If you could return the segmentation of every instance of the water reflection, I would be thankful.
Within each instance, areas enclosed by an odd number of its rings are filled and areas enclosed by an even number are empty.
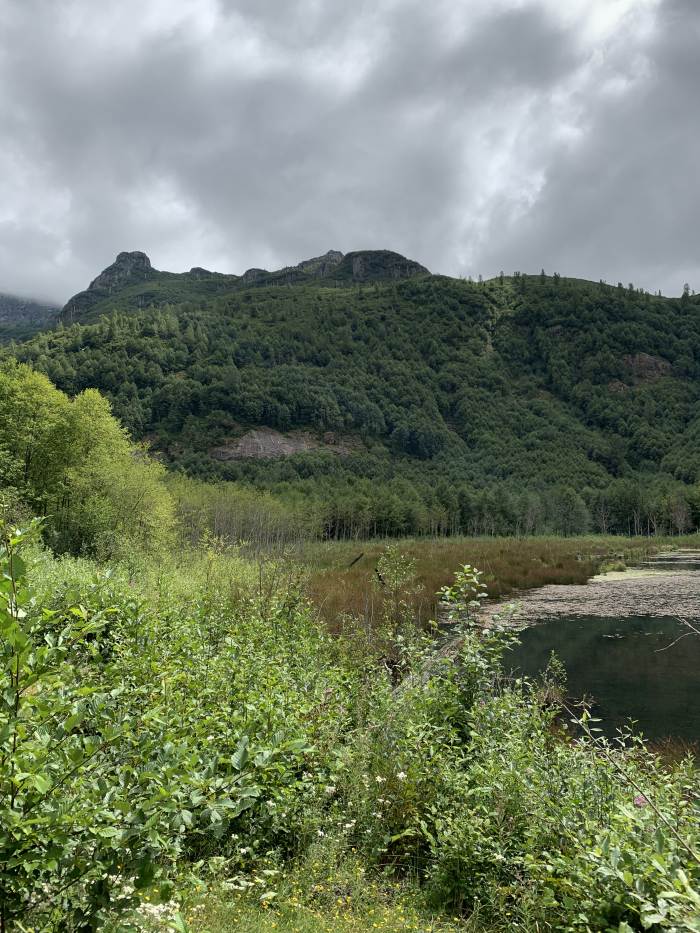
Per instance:
[[[506,656],[505,665],[532,676],[545,669],[552,649],[565,665],[568,676],[567,694],[572,697],[591,696],[595,702],[594,713],[603,719],[601,725],[608,734],[614,735],[617,727],[635,719],[637,730],[653,741],[671,736],[694,742],[700,740],[700,637],[690,634],[668,649],[662,651],[685,631],[674,617],[642,617],[610,618],[577,615],[564,617],[534,626],[520,633],[521,644]]]

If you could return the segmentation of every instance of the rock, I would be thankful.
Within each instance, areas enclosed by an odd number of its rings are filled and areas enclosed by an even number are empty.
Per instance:
[[[342,252],[335,250],[330,250],[322,256],[309,259],[298,263],[295,268],[303,272],[323,277],[331,274],[342,261],[344,257]]]
[[[221,461],[245,459],[278,459],[317,449],[328,449],[340,456],[347,456],[354,449],[361,447],[361,442],[355,438],[346,438],[341,441],[334,432],[326,432],[321,440],[311,432],[296,431],[285,434],[270,428],[260,427],[249,431],[240,437],[210,450],[210,455],[213,459]]]
[[[425,267],[397,253],[385,250],[370,250],[353,252],[346,255],[337,250],[329,250],[324,255],[304,260],[296,265],[271,272],[260,268],[250,268],[239,278],[235,276],[223,276],[200,267],[194,267],[182,277],[185,281],[195,279],[219,279],[232,288],[289,285],[306,282],[311,278],[326,278],[340,282],[365,282],[394,280],[429,274]],[[66,303],[59,316],[65,322],[79,321],[94,308],[117,294],[121,290],[154,280],[172,282],[177,279],[178,274],[160,272],[152,267],[147,255],[141,251],[120,252],[115,261],[96,277],[85,290],[75,295]],[[146,306],[157,301],[164,293],[155,288],[145,287],[141,306]],[[111,311],[108,302],[100,310]],[[128,298],[134,299],[133,289]]]
[[[115,292],[125,287],[143,282],[155,277],[158,273],[152,266],[147,255],[139,251],[119,253],[115,261],[96,277],[85,290],[74,295],[66,304],[60,314],[62,320],[71,322],[75,317],[83,314]]]
[[[270,275],[267,270],[256,268],[250,268],[244,272],[241,278],[241,281],[246,284],[253,284]]]
[[[646,382],[653,381],[671,373],[671,364],[663,358],[642,352],[636,354],[623,356],[623,361],[638,381]]]
[[[139,251],[119,253],[114,263],[108,267],[90,283],[87,290],[92,291],[106,289],[110,292],[118,288],[148,279],[154,271],[147,255]]]
[[[430,274],[428,269],[420,264],[397,253],[385,250],[370,250],[353,252],[346,254],[334,273],[334,277],[340,279],[350,279],[355,282],[365,282],[403,279],[421,275],[426,275]]]
[[[272,272],[261,269],[248,269],[241,278],[242,284],[261,285],[290,284],[304,280],[309,276],[316,278],[325,278],[341,281],[365,282],[403,279],[418,275],[429,274],[429,270],[418,263],[391,251],[379,250],[358,251],[344,255],[338,250],[329,250],[325,255],[302,261],[295,266],[291,266]]]

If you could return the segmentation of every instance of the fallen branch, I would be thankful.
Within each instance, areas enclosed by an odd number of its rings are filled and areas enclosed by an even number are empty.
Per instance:
[[[685,632],[677,638],[670,644],[661,649],[657,649],[655,653],[668,650],[682,640],[683,638],[693,634],[700,636],[700,631],[687,620],[683,618],[679,618],[678,621],[687,627],[690,631]]]

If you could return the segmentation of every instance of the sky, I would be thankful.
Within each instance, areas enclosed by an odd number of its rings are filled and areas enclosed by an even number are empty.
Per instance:
[[[685,282],[700,290],[700,53],[700,3],[693,0],[242,0],[0,0],[0,290],[63,303],[125,250],[144,250],[156,268],[180,272],[196,266],[237,274],[250,267],[278,268],[331,250],[392,249],[424,264],[434,272],[457,276],[547,271],[680,294]]]

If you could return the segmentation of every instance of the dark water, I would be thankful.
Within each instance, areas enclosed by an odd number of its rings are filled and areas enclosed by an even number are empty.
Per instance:
[[[520,633],[521,644],[505,656],[504,664],[532,677],[545,668],[552,649],[565,665],[568,677],[567,694],[575,699],[584,695],[595,699],[594,714],[604,720],[599,724],[607,734],[614,735],[617,727],[636,720],[635,729],[651,740],[673,737],[693,742],[700,741],[700,637],[690,634],[668,650],[661,651],[686,630],[673,618],[630,617],[625,619],[582,616],[570,616],[534,626]]]

